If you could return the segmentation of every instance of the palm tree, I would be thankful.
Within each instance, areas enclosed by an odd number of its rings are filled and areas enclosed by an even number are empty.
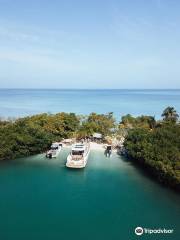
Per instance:
[[[164,121],[177,122],[177,121],[179,117],[179,116],[174,108],[175,107],[167,107],[163,112],[161,116],[162,116]]]

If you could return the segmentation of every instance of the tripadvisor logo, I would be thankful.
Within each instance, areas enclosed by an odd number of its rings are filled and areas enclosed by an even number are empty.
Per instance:
[[[146,234],[169,234],[173,233],[174,230],[172,229],[167,229],[163,228],[153,229],[138,227],[136,227],[135,230],[135,234],[141,236],[139,235]]]
[[[143,233],[143,228],[141,227],[136,227],[135,230],[135,234],[138,235],[142,235]]]

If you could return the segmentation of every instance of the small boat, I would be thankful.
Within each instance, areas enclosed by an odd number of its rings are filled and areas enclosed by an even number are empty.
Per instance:
[[[105,153],[106,157],[111,157],[112,151],[112,146],[111,145],[107,145],[106,148]]]
[[[77,143],[73,145],[70,153],[67,158],[66,167],[71,168],[84,168],[86,166],[88,159],[88,158],[90,151],[90,144],[88,143]]]
[[[53,142],[49,151],[47,151],[46,156],[48,158],[56,158],[59,154],[62,148],[62,143],[55,142],[54,144]]]

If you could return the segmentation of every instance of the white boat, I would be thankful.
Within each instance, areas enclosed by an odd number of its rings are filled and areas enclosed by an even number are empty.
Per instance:
[[[59,154],[62,148],[62,143],[55,142],[54,144],[53,142],[49,151],[47,151],[46,156],[48,158],[56,158]]]
[[[86,166],[88,159],[88,158],[90,151],[90,144],[86,143],[77,143],[73,145],[70,153],[67,158],[66,167],[71,168],[84,168]]]

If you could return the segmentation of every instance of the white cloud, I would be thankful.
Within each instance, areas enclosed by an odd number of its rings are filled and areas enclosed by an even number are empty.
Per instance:
[[[8,40],[17,41],[17,42],[20,41],[37,42],[39,40],[39,36],[31,34],[24,32],[19,31],[9,28],[1,26],[0,27],[0,37],[3,38],[1,37],[8,39]]]
[[[3,51],[1,48],[0,53],[0,61],[8,61],[12,63],[13,64],[14,63],[20,66],[30,66],[30,68],[48,71],[48,70],[53,71],[60,72],[58,73],[69,72],[73,72],[75,73],[80,72],[88,70],[87,69],[86,65],[80,64],[62,59],[60,57],[58,58],[54,58],[51,56],[45,55],[41,55],[37,53],[33,53],[26,51],[13,51],[15,50],[9,51]]]

